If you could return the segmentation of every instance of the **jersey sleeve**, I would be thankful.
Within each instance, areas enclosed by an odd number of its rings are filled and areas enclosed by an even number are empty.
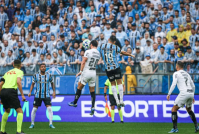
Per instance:
[[[49,78],[49,82],[52,83],[53,83],[53,78],[51,74],[50,74]]]
[[[17,79],[19,76],[22,80],[24,75],[23,71],[19,71],[17,74]]]
[[[178,74],[176,73],[174,73],[173,76],[173,81],[169,91],[168,95],[172,95],[171,94],[175,88],[177,83]]]
[[[109,86],[110,83],[108,78],[105,83],[105,86]]]
[[[84,57],[88,58],[89,54],[87,50],[84,55]]]
[[[38,82],[36,80],[36,75],[37,74],[33,75],[32,82],[34,83]]]
[[[117,53],[121,53],[121,51],[120,47],[116,46],[116,51]]]

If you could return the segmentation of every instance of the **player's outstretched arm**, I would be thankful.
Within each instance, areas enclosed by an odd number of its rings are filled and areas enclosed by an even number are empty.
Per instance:
[[[178,76],[175,72],[173,75],[173,81],[168,94],[167,96],[167,100],[171,99],[170,98],[171,93],[172,93],[175,88],[177,83],[177,78]]]
[[[124,51],[121,51],[122,56],[123,55],[130,56],[135,58],[135,56]]]
[[[20,92],[22,97],[22,101],[26,101],[26,99],[23,93],[21,81],[21,78],[19,77],[18,76],[17,81],[18,88]]]
[[[31,95],[31,93],[34,87],[35,83],[33,81],[30,88],[30,91],[28,95],[29,98]]]

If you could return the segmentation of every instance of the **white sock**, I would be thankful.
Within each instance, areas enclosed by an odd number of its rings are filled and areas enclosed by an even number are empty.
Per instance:
[[[120,103],[123,103],[123,85],[121,84],[119,86],[118,84],[118,88],[120,97]]]
[[[33,107],[31,114],[31,124],[35,125],[34,124],[36,114],[37,108]]]
[[[52,108],[51,107],[47,107],[47,108],[49,115],[49,124],[51,125],[52,124],[53,116]]]
[[[113,95],[116,101],[117,105],[120,104],[119,101],[118,97],[117,92],[116,86],[111,86]]]

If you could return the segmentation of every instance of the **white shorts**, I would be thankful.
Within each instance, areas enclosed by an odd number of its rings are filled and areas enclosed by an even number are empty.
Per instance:
[[[85,71],[87,72],[82,72],[81,76],[80,77],[79,82],[81,82],[81,84],[86,85],[88,82],[89,87],[94,87],[95,86],[96,78],[96,72],[93,73],[92,71]]]
[[[192,105],[194,97],[194,94],[179,94],[176,99],[174,103],[174,105],[175,105],[179,107],[184,107],[186,105],[187,108],[190,108]]]

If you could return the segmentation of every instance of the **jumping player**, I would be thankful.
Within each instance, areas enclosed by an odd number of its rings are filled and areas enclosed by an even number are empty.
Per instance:
[[[122,77],[121,72],[117,59],[117,54],[119,54],[119,53],[123,55],[134,57],[132,54],[128,54],[127,52],[121,50],[119,46],[115,45],[116,41],[116,37],[112,35],[111,35],[109,39],[107,44],[102,44],[99,48],[98,46],[98,51],[99,51],[105,64],[106,72],[108,78],[111,83],[113,95],[116,100],[117,106],[118,108],[123,107],[124,107],[123,98],[123,92]],[[116,81],[117,83],[119,92],[120,100],[120,102],[117,95],[116,85]]]
[[[100,54],[97,49],[98,44],[96,40],[92,40],[90,44],[91,49],[86,51],[84,55],[83,60],[81,64],[81,68],[79,73],[76,76],[76,77],[80,75],[81,75],[80,78],[77,89],[74,101],[67,104],[70,106],[77,107],[77,102],[81,94],[81,92],[84,86],[88,83],[89,87],[89,88],[91,95],[92,104],[91,111],[90,115],[93,115],[95,110],[94,108],[95,104],[95,90],[96,72],[96,66],[100,58]]]
[[[177,118],[178,120],[177,112],[179,108],[184,107],[184,105],[186,105],[186,109],[192,120],[195,126],[195,132],[198,132],[199,130],[199,129],[195,115],[191,108],[193,103],[195,102],[194,97],[195,90],[195,86],[189,74],[183,70],[184,66],[183,62],[178,61],[176,65],[176,70],[177,70],[173,75],[173,81],[168,94],[167,97],[168,102],[170,100],[170,96],[176,85],[177,83],[177,86],[180,92],[174,103],[174,105],[172,109],[172,115],[173,129],[169,132],[167,133],[176,133],[179,131],[177,127]]]

